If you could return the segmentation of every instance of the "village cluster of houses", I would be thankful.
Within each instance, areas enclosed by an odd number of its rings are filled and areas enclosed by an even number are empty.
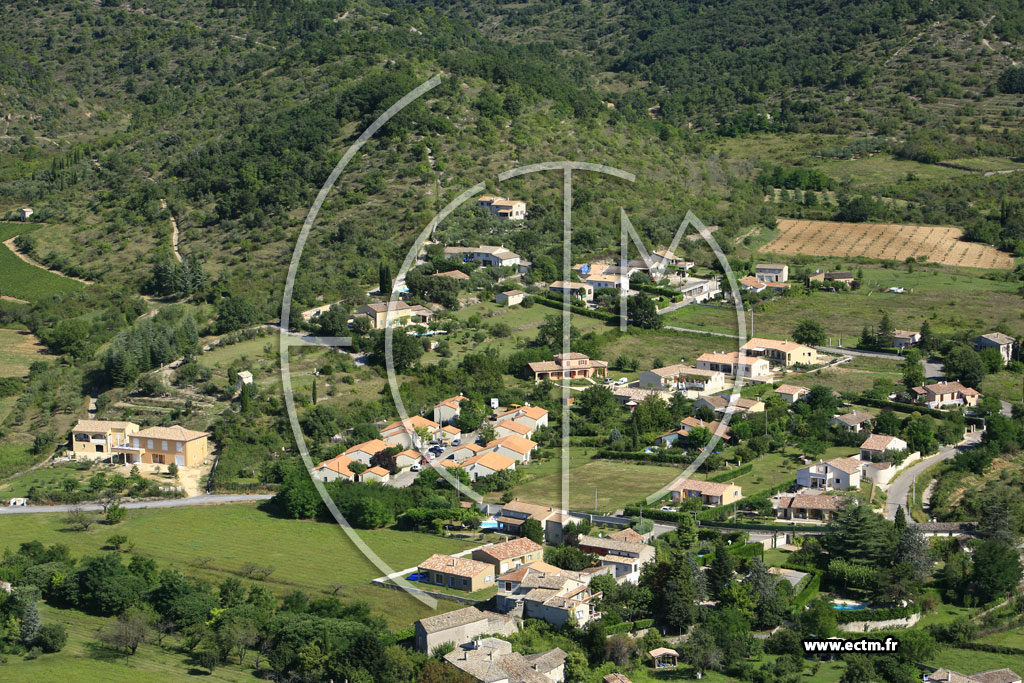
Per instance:
[[[399,471],[428,465],[431,457],[424,454],[431,443],[448,449],[447,457],[437,464],[442,467],[464,469],[472,481],[506,470],[515,470],[517,465],[529,462],[539,443],[531,438],[538,429],[548,426],[548,410],[528,405],[512,407],[495,415],[495,438],[485,444],[462,443],[463,434],[456,424],[467,396],[458,395],[446,399],[433,406],[433,419],[418,415],[386,425],[380,431],[380,437],[352,446],[340,454],[316,465],[312,470],[314,476],[327,483],[336,480],[389,482],[393,474]],[[351,466],[355,461],[367,467],[360,473],[353,472]],[[331,441],[342,442],[347,438],[344,434],[336,434]]]
[[[209,454],[208,433],[192,430],[176,425],[167,427],[157,426],[142,428],[137,424],[127,421],[81,419],[72,429],[69,456],[78,459],[101,461],[108,461],[113,464],[152,464],[175,465],[179,467],[195,467],[206,463]]]

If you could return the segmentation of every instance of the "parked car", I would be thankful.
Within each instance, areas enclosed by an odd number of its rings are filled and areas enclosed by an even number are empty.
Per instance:
[[[459,439],[454,439],[452,442],[452,446],[458,446],[461,444],[461,440]]]
[[[413,464],[409,469],[413,472],[420,472],[422,468],[421,469],[421,465],[417,464]]]
[[[623,385],[627,384],[629,380],[626,377],[622,377],[616,381],[617,386],[618,385]]]
[[[662,511],[665,511],[674,512],[674,509],[668,506],[663,506],[659,509]]]
[[[434,455],[443,453],[444,449],[443,447],[439,446],[433,446],[429,449],[429,453],[436,454]]]

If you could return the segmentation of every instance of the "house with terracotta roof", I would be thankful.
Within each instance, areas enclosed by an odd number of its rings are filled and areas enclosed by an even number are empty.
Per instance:
[[[870,434],[866,440],[860,445],[860,456],[861,460],[870,461],[881,461],[883,454],[887,451],[908,451],[908,445],[906,441],[897,437],[886,435]]]
[[[576,352],[572,352],[564,354],[556,354],[551,361],[543,361],[528,363],[527,367],[528,371],[533,377],[534,381],[539,382],[546,379],[551,380],[594,378],[602,378],[607,376],[608,362],[599,360],[591,360],[589,356]]]
[[[738,283],[743,291],[751,291],[755,293],[760,293],[767,289],[767,283],[760,280],[757,277],[748,275],[743,277],[738,280]]]
[[[461,441],[462,433],[458,427],[454,425],[444,425],[436,434],[441,440],[448,444],[451,444],[456,441]]]
[[[781,519],[829,521],[838,513],[843,500],[840,496],[821,494],[784,494],[773,499],[773,507],[777,517]]]
[[[1008,668],[989,670],[969,675],[965,675],[945,668],[939,668],[933,672],[924,674],[923,679],[924,683],[1022,683],[1021,675]]]
[[[461,413],[461,404],[470,400],[467,397],[460,394],[460,395],[445,399],[436,404],[433,408],[433,422],[442,425],[452,424],[457,420]]]
[[[521,290],[513,289],[508,291],[498,292],[495,295],[495,301],[498,305],[510,307],[521,304],[527,294]]]
[[[495,574],[493,565],[468,558],[439,554],[434,554],[419,564],[418,575],[418,581],[424,584],[435,585],[468,592],[475,592],[494,585]]]
[[[856,489],[860,487],[863,462],[856,458],[842,457],[812,464],[799,469],[797,473],[797,485],[806,488],[829,490],[841,490]]]
[[[939,409],[949,406],[964,406],[971,407],[976,406],[980,397],[980,392],[973,388],[965,386],[959,382],[941,382],[912,388],[911,392],[916,402],[925,405],[930,408]]]
[[[443,277],[458,281],[469,281],[470,276],[459,270],[453,270],[435,273],[430,276],[433,277]]]
[[[496,418],[497,423],[512,419],[523,424],[530,426],[535,430],[549,425],[549,412],[545,409],[541,408],[537,406],[525,405],[498,414]]]
[[[418,304],[411,305],[403,301],[397,301],[393,304],[387,303],[370,303],[357,308],[354,316],[364,316],[368,318],[373,329],[383,329],[387,326],[396,327],[402,327],[410,325],[427,325],[435,314],[430,309]]]
[[[425,430],[428,438],[432,438],[441,426],[437,423],[420,415],[414,415],[407,419],[394,422],[381,429],[381,439],[392,446],[398,446],[404,449],[412,448],[418,445],[420,439],[417,434],[418,430]]]
[[[112,455],[114,447],[126,445],[130,435],[139,431],[139,425],[131,422],[123,421],[80,419],[72,429],[70,451],[76,458],[95,459],[106,459]]]
[[[521,220],[525,219],[527,215],[525,202],[521,200],[515,200],[497,196],[485,195],[477,198],[477,206],[489,209],[491,216],[500,220]]]
[[[809,389],[798,385],[782,384],[777,387],[773,393],[782,397],[786,403],[791,405],[801,400],[810,393]]]
[[[343,454],[348,457],[365,465],[369,466],[373,457],[384,451],[389,450],[395,446],[380,439],[372,439],[372,440],[358,444],[346,450]]]
[[[1006,334],[999,332],[995,332],[983,335],[975,339],[975,346],[977,350],[988,348],[996,348],[999,352],[1005,364],[1008,364],[1013,358],[1016,345],[1016,340],[1012,337]]]
[[[921,335],[919,331],[913,331],[898,329],[894,329],[893,332],[894,345],[898,348],[907,348],[920,342],[921,338]]]
[[[764,263],[759,263],[755,265],[755,274],[758,279],[764,282],[777,282],[782,283],[787,281],[789,273],[788,266],[784,264]]]
[[[640,372],[638,378],[638,384],[640,388],[664,391],[684,391],[689,390],[701,392],[712,392],[719,391],[725,388],[725,375],[722,371],[708,370],[703,370],[680,363]]]
[[[593,274],[586,276],[584,280],[586,284],[592,287],[595,291],[604,288],[613,288],[628,292],[630,288],[630,281],[628,276],[624,274],[613,274],[606,272],[601,274]]]
[[[516,499],[503,505],[497,521],[500,530],[509,533],[520,535],[522,524],[529,519],[537,520],[544,529],[548,521],[555,517],[558,513],[553,507],[533,504]]]
[[[175,425],[170,427],[154,426],[131,433],[126,443],[112,447],[113,453],[119,456],[125,463],[174,464],[179,467],[192,467],[201,465],[208,457],[208,441],[209,433],[197,431]]]
[[[741,487],[731,483],[721,483],[689,479],[684,479],[672,484],[669,489],[671,498],[674,502],[690,498],[699,498],[703,504],[712,507],[729,504],[742,499],[742,492]]]
[[[457,647],[471,642],[477,637],[486,634],[511,635],[518,631],[518,624],[513,618],[490,611],[482,611],[475,607],[472,606],[420,619],[414,623],[414,636],[415,648],[418,652],[429,654],[438,646],[445,643],[454,643]]]
[[[385,483],[391,480],[390,470],[380,466],[375,466],[367,469],[361,474],[359,476],[360,481],[365,482],[372,482]]]
[[[743,344],[740,349],[748,356],[768,358],[773,363],[786,367],[790,367],[797,364],[808,365],[814,365],[818,363],[818,355],[815,349],[792,341],[753,337]]]
[[[400,470],[408,468],[415,464],[419,463],[422,459],[422,454],[418,451],[411,449],[407,449],[395,455],[394,460],[396,468]]]
[[[494,565],[496,574],[503,574],[511,569],[543,559],[543,547],[526,537],[521,537],[508,541],[475,549],[472,554],[472,559]]]
[[[614,571],[613,575],[618,583],[637,583],[643,567],[655,559],[655,548],[645,542],[637,542],[604,536],[579,536],[578,547],[583,551],[593,553],[599,556],[602,566],[611,566]]]
[[[477,247],[444,247],[444,255],[448,258],[455,258],[467,263],[471,261],[480,263],[486,266],[509,267],[519,267],[522,261],[519,255],[501,246],[481,245]]]
[[[494,427],[495,432],[498,438],[513,435],[517,435],[523,438],[531,439],[535,428],[514,419],[497,422]]]
[[[550,284],[549,291],[563,298],[568,293],[570,298],[576,298],[585,301],[592,301],[594,294],[594,287],[588,283],[582,282],[573,282],[558,280]]]
[[[697,358],[696,363],[698,369],[723,372],[726,377],[738,376],[747,379],[767,381],[771,379],[770,362],[766,359],[736,352],[712,352],[703,354]]]
[[[486,447],[473,443],[464,443],[452,450],[449,454],[453,459],[460,463],[484,451]]]
[[[869,428],[875,416],[869,413],[854,410],[850,413],[835,415],[830,421],[830,425],[856,433],[859,433],[862,429]]]
[[[339,455],[322,462],[312,468],[311,472],[313,477],[326,483],[341,479],[348,481],[355,481],[356,477],[349,467],[355,460],[344,455]]]
[[[578,626],[584,626],[591,621],[600,617],[593,604],[602,594],[592,594],[589,585],[592,574],[563,570],[539,561],[500,574],[497,579],[498,593],[495,607],[502,613],[520,613],[524,619],[531,618],[541,619],[558,628],[572,619]]]
[[[530,439],[519,436],[515,434],[501,437],[487,443],[482,452],[488,452],[492,451],[506,457],[511,458],[520,463],[528,463],[538,444]]]
[[[512,459],[494,452],[485,452],[468,458],[461,462],[459,466],[467,471],[472,482],[482,477],[490,476],[498,472],[508,470],[513,472],[516,468],[516,461]]]

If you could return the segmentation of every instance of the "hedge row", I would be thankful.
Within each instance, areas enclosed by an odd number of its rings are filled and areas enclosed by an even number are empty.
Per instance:
[[[792,603],[792,609],[795,614],[800,611],[819,593],[821,581],[821,576],[820,572],[814,572],[811,579],[801,592],[795,597]]]
[[[623,460],[629,460],[650,463],[687,464],[693,461],[694,457],[683,453],[670,453],[662,451],[650,453],[626,451],[616,451],[607,449],[603,449],[593,456],[600,459]]]
[[[676,302],[682,298],[682,293],[676,290],[644,283],[636,283],[630,282],[630,288],[647,293],[668,297],[672,302]]]
[[[751,471],[752,469],[752,463],[748,463],[737,468],[729,470],[712,475],[707,478],[708,482],[723,483],[739,477]]]
[[[634,622],[627,621],[605,627],[604,631],[607,635],[611,635],[619,633],[638,631],[653,626],[654,619],[642,619]]]
[[[865,396],[862,396],[856,399],[856,402],[868,406],[882,408],[889,408],[897,412],[910,413],[916,412],[938,418],[943,419],[948,416],[948,412],[914,404],[910,404],[884,399],[878,399]]]

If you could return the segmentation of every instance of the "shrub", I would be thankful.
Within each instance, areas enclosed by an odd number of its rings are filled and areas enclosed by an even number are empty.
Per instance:
[[[41,627],[40,631],[33,644],[34,646],[38,647],[45,653],[55,653],[61,651],[67,642],[67,634],[63,625],[59,624],[46,624]]]

